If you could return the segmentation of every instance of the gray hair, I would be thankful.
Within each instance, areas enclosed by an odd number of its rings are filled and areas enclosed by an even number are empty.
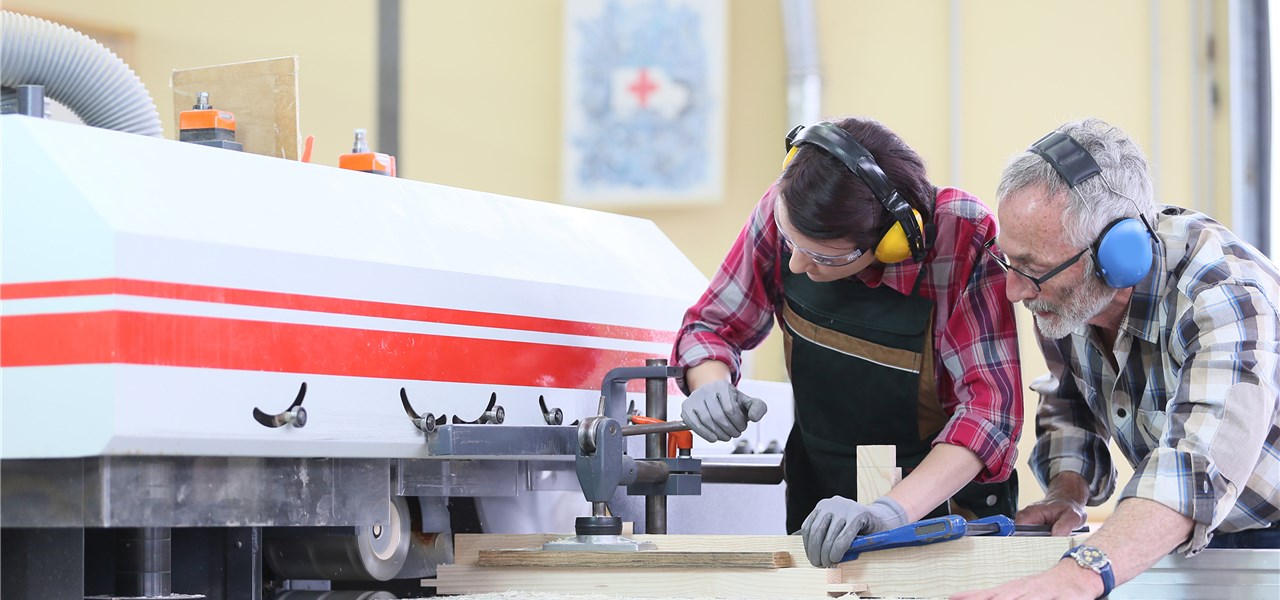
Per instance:
[[[1037,154],[1028,150],[1013,156],[1005,167],[996,191],[997,201],[1002,202],[1006,197],[1032,185],[1044,185],[1050,198],[1055,198],[1066,190],[1071,191],[1061,219],[1066,243],[1077,248],[1087,248],[1110,222],[1120,218],[1142,216],[1154,227],[1156,210],[1153,198],[1153,186],[1148,163],[1142,150],[1135,141],[1120,129],[1096,117],[1064,124],[1056,130],[1071,137],[1091,154],[1101,169],[1101,175],[1088,179],[1072,189],[1050,164]]]

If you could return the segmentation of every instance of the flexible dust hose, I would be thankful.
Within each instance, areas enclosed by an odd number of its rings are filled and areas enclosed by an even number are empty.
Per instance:
[[[134,72],[110,50],[82,33],[50,21],[3,10],[0,22],[0,85],[7,87],[32,84],[44,86],[45,95],[65,106],[88,125],[160,138],[163,133],[160,117],[153,100]]]

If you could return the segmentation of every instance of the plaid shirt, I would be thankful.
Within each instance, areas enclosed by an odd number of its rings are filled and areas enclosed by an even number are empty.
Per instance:
[[[985,467],[976,480],[982,482],[1007,480],[1016,463],[1016,443],[1022,427],[1022,393],[1013,306],[1006,299],[1004,273],[983,250],[983,242],[996,236],[996,224],[988,208],[976,198],[957,188],[940,188],[935,213],[937,237],[926,258],[929,269],[918,293],[934,302],[934,340],[938,399],[951,419],[934,441],[967,447],[980,457]],[[690,367],[715,359],[730,366],[735,384],[740,376],[740,352],[757,347],[770,332],[783,307],[781,246],[773,215],[776,186],[765,193],[699,302],[687,311],[673,351],[672,364]],[[884,284],[901,293],[910,295],[921,265],[911,260],[901,263],[870,267],[855,275],[872,288]]]
[[[1120,496],[1154,500],[1194,520],[1193,536],[1177,551],[1195,554],[1208,543],[1211,530],[1230,532],[1266,526],[1280,518],[1280,322],[1276,306],[1280,301],[1280,274],[1272,263],[1215,221],[1194,211],[1166,207],[1157,220],[1156,264],[1163,265],[1135,287],[1112,352],[1105,352],[1092,327],[1085,326],[1061,340],[1040,340],[1051,374],[1031,386],[1042,394],[1037,421],[1037,441],[1030,463],[1044,485],[1061,471],[1079,472],[1090,485],[1090,505],[1099,504],[1114,493],[1116,474],[1107,445],[1112,436],[1136,472]]]

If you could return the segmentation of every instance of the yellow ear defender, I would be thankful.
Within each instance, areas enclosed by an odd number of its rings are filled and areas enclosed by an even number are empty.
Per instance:
[[[794,157],[798,151],[799,147],[798,145],[790,147],[782,163],[783,168],[784,170]]]
[[[912,251],[902,224],[897,221],[881,239],[876,248],[875,255],[880,262],[888,264],[901,262],[912,257]],[[912,213],[922,231],[924,228],[923,220],[919,212],[913,209]]]

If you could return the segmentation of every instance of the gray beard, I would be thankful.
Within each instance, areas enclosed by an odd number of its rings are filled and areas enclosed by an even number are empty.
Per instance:
[[[1088,274],[1080,285],[1074,287],[1059,305],[1037,299],[1025,301],[1025,306],[1032,311],[1042,311],[1051,313],[1051,317],[1044,319],[1034,314],[1034,320],[1041,334],[1048,339],[1059,339],[1064,338],[1083,326],[1092,318],[1101,312],[1115,295],[1117,291],[1102,284],[1100,280]]]

